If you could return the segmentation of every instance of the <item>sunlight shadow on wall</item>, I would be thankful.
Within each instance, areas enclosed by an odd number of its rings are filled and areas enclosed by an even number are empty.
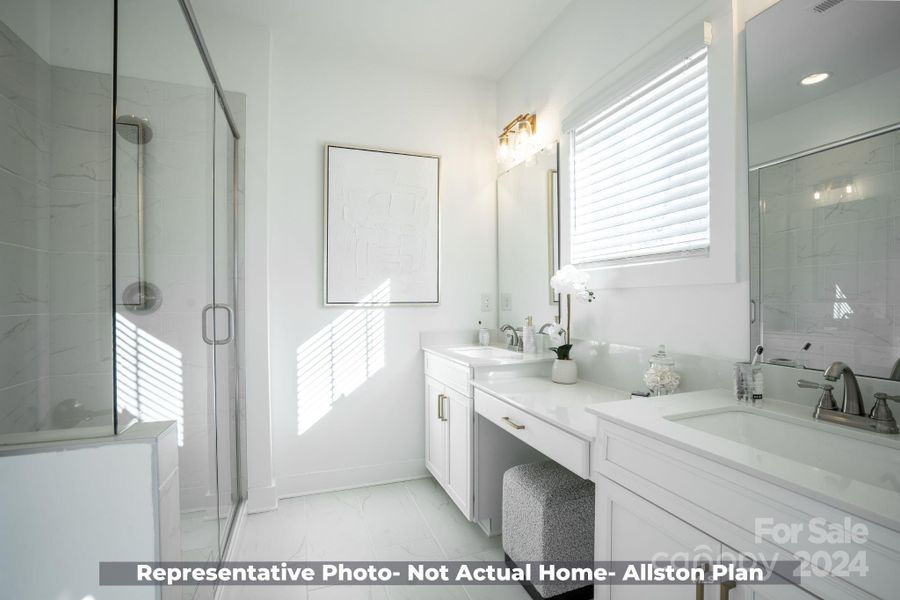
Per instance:
[[[366,306],[389,303],[390,299],[390,280],[386,280],[367,296],[355,307],[343,313],[297,348],[297,388],[298,436],[303,434],[330,411],[333,404],[342,397],[348,396],[357,389],[368,379],[384,367],[385,359],[384,327],[385,317],[383,308]]]
[[[120,410],[124,408],[143,422],[175,421],[177,425],[177,438],[179,447],[184,445],[184,400],[182,356],[181,352],[138,327],[120,314],[116,314],[116,376],[117,400]]]

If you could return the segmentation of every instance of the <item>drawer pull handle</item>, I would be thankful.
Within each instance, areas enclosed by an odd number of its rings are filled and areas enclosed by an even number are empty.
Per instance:
[[[508,417],[504,416],[506,417],[502,417],[502,421],[503,420],[514,429],[517,430],[521,430],[525,429],[525,425],[521,425],[514,422]]]
[[[446,421],[444,414],[444,400],[446,396],[443,394],[439,394],[437,399],[438,401],[437,407],[438,419],[441,421]]]
[[[704,595],[705,589],[704,585],[705,583],[705,579],[701,579],[696,582],[696,586],[695,595],[696,600],[704,600]],[[708,573],[709,567],[709,563],[703,563],[702,567],[704,574]]]

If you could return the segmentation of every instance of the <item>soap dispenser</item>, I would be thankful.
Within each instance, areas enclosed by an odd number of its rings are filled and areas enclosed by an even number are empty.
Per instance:
[[[536,352],[535,332],[534,328],[532,316],[527,316],[522,330],[522,344],[524,353],[533,354]]]
[[[478,334],[478,338],[480,346],[488,346],[490,343],[490,333],[488,329],[484,325],[482,321],[478,321],[478,327],[479,325]]]

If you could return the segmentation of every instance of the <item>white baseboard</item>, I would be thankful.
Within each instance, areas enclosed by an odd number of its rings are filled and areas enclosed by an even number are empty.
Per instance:
[[[201,510],[215,510],[217,506],[217,496],[209,491],[206,486],[186,486],[182,485],[180,492],[180,503],[182,512],[189,512]]]
[[[278,498],[287,498],[376,485],[392,483],[423,478],[430,476],[425,468],[423,459],[414,460],[333,470],[281,476],[277,477],[278,485]]]
[[[278,496],[276,484],[274,484],[264,487],[248,489],[247,510],[247,514],[252,514],[276,510],[278,507]]]

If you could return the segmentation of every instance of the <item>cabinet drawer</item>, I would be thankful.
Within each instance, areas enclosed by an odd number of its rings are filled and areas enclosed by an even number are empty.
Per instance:
[[[430,377],[437,380],[455,390],[463,394],[467,397],[471,397],[470,380],[470,368],[442,357],[437,356],[428,352],[424,352],[424,366],[425,374]]]
[[[590,446],[589,442],[578,437],[480,390],[475,390],[475,411],[501,428],[583,478],[589,478],[589,456]]]

